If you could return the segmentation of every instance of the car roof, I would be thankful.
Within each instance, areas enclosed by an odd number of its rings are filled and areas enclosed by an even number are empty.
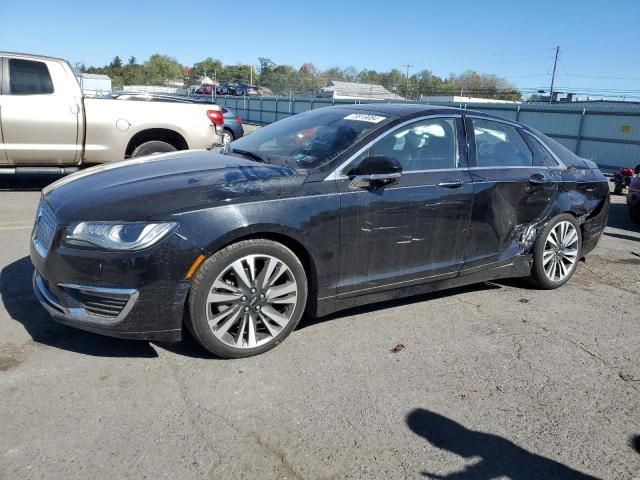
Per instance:
[[[336,107],[347,108],[345,109],[402,117],[406,116],[454,114],[461,114],[477,116],[489,119],[504,121],[511,123],[519,123],[493,115],[482,112],[471,110],[445,106],[437,106],[424,104],[384,103],[371,103],[367,104],[359,104],[355,105],[347,104],[336,104]]]
[[[20,58],[28,60],[45,60],[66,62],[68,61],[62,58],[36,54],[16,52],[0,51],[0,56],[7,56],[16,58]]]

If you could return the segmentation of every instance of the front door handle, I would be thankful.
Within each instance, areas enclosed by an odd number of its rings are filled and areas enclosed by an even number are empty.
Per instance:
[[[439,187],[453,189],[462,187],[465,183],[461,180],[457,179],[453,180],[444,181],[439,183],[438,184]]]
[[[547,183],[547,178],[542,174],[537,173],[532,175],[529,178],[529,183],[532,185],[543,185]]]

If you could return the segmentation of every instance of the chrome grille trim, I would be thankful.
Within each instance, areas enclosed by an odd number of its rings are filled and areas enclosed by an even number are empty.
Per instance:
[[[38,272],[34,271],[33,279],[34,289],[40,303],[55,317],[60,317],[70,320],[91,324],[104,325],[112,325],[124,320],[136,303],[139,295],[138,289],[107,288],[69,284],[58,284],[60,297],[53,293],[45,280]],[[113,311],[110,307],[106,309],[85,305],[69,294],[70,289],[105,297],[110,299],[115,295],[120,297],[118,303],[125,302],[121,309],[119,304]]]
[[[35,248],[39,255],[44,258],[47,254],[53,240],[56,231],[57,225],[55,214],[47,204],[43,201],[41,201],[37,210],[32,240]]]

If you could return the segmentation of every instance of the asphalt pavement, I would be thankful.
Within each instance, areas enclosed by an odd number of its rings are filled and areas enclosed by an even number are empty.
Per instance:
[[[32,266],[28,258],[29,235],[39,194],[38,185],[28,181],[0,194],[0,479],[170,478],[175,479],[332,479],[343,478],[554,479],[630,479],[640,474],[640,227],[628,223],[623,197],[613,197],[609,225],[597,249],[589,255],[566,286],[554,291],[529,290],[521,281],[492,282],[342,312],[320,320],[305,319],[284,343],[260,357],[227,361],[213,358],[190,339],[175,345],[113,339],[55,324],[38,304],[31,289]]]

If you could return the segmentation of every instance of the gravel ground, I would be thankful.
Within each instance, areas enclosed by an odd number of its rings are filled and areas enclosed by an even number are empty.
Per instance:
[[[623,197],[613,197],[609,226],[601,242],[567,285],[556,291],[532,291],[516,281],[483,284],[350,310],[316,321],[306,319],[280,347],[256,358],[228,361],[212,358],[190,339],[176,345],[112,339],[54,324],[36,301],[30,286],[32,267],[27,256],[30,230],[39,192],[25,190],[19,182],[0,196],[0,478],[100,479],[104,478],[259,479],[412,478],[487,479],[491,478],[630,479],[640,474],[640,308],[640,227],[628,224]]]

